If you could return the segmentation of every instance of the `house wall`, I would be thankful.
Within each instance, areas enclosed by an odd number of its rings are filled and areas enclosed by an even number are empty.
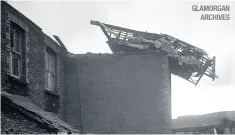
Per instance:
[[[23,95],[28,95],[28,93],[26,89],[27,83],[29,82],[29,78],[28,74],[29,70],[28,64],[29,60],[27,59],[27,64],[26,62],[26,58],[30,57],[29,56],[29,48],[30,44],[29,42],[29,38],[32,38],[32,35],[29,33],[33,33],[35,31],[29,31],[29,27],[34,27],[33,25],[28,22],[24,22],[26,21],[23,16],[15,10],[10,7],[6,2],[1,2],[1,54],[1,63],[2,67],[1,71],[2,75],[2,81],[1,79],[2,85],[2,89],[12,93]],[[25,38],[23,49],[23,57],[22,62],[23,60],[23,65],[28,65],[26,66],[28,67],[24,66],[25,67],[22,72],[22,78],[18,80],[12,77],[11,76],[11,68],[10,61],[11,61],[10,57],[11,47],[10,42],[11,42],[10,38],[10,34],[11,22],[13,22],[20,26],[25,32],[24,38]],[[36,38],[37,39],[33,39],[39,43],[37,44],[41,44],[40,39]],[[37,31],[40,31],[40,28],[35,27]],[[26,25],[26,23],[28,23],[31,25]],[[15,85],[10,85],[12,84],[17,84]]]
[[[54,41],[52,39],[42,32],[40,27],[39,27],[22,14],[5,2],[1,0],[1,67],[1,71],[2,77],[1,82],[2,86],[2,90],[10,93],[19,95],[28,96],[35,104],[44,109],[58,114],[62,117],[64,108],[63,108],[65,84],[65,74],[63,62],[61,58],[62,56],[61,52],[62,48]],[[25,31],[24,37],[24,41],[22,55],[22,77],[18,79],[11,75],[11,57],[10,59],[11,46],[10,42],[11,42],[10,34],[11,22],[13,22]],[[45,56],[47,47],[52,49],[56,54],[56,63],[57,68],[56,73],[56,93],[51,93],[45,90],[45,75],[46,67]]]
[[[73,82],[70,84],[80,84],[71,86],[68,88],[68,92],[72,90],[77,91],[76,98],[70,98],[70,102],[66,105],[71,105],[67,110],[67,119],[74,127],[74,122],[83,126],[83,133],[171,133],[171,101],[170,74],[168,64],[168,58],[160,53],[148,53],[134,53],[112,54],[104,55],[106,54],[88,55],[80,55],[77,57],[78,63],[78,70],[74,67],[70,68],[71,75],[67,74]],[[79,105],[74,102],[79,102],[78,89],[80,90],[82,119],[78,122],[79,116],[72,113],[79,109]],[[76,78],[77,70],[79,75],[79,82]],[[69,95],[74,97],[76,95]]]

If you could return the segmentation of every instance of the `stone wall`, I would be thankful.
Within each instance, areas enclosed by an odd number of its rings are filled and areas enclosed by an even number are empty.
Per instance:
[[[4,2],[1,2],[1,54],[1,60],[2,70],[1,68],[2,78],[1,80],[2,84],[2,90],[7,91],[12,93],[16,93],[22,95],[26,95],[28,94],[26,89],[27,87],[27,83],[29,82],[28,77],[28,63],[29,45],[28,39],[29,37],[29,27],[31,27],[31,25],[26,25],[26,23],[21,19],[20,19],[23,15],[19,13],[15,10],[10,7],[9,5]],[[22,54],[21,61],[22,59],[22,64],[25,65],[22,69],[21,75],[22,77],[18,79],[11,77],[11,67],[10,63],[11,61],[10,57],[11,53],[11,41],[10,36],[11,24],[14,23],[24,30],[24,43],[22,47]],[[11,84],[18,84],[16,85],[9,85]]]
[[[60,46],[53,40],[41,31],[41,28],[39,27],[26,17],[18,11],[5,2],[1,0],[1,62],[1,69],[2,77],[1,81],[2,85],[2,90],[10,93],[19,95],[28,96],[35,104],[44,109],[56,113],[60,113],[61,119],[64,108],[63,107],[64,101],[65,79],[64,67],[62,58],[61,50],[64,49]],[[24,33],[22,51],[22,73],[21,78],[16,78],[11,75],[11,52],[12,48],[10,43],[11,43],[10,33],[11,23],[14,23],[18,26],[23,29]],[[45,90],[45,80],[46,62],[45,56],[47,47],[51,49],[56,53],[56,92],[52,93]],[[63,99],[63,102],[59,99]]]
[[[45,110],[47,111],[59,113],[60,111],[60,117],[63,118],[62,116],[64,115],[62,110],[64,110],[64,100],[60,101],[60,99],[64,99],[64,94],[63,94],[65,90],[65,74],[63,57],[64,57],[62,53],[63,53],[61,46],[60,46],[53,40],[48,36],[45,33],[44,35],[44,42],[46,47],[44,53],[48,49],[52,50],[56,55],[55,56],[56,63],[55,84],[55,92],[51,92],[47,90],[45,90],[45,96],[44,94],[45,100]],[[45,80],[44,83],[48,80],[43,79]],[[46,60],[47,59],[43,60],[46,61]],[[45,68],[45,65],[44,66]]]

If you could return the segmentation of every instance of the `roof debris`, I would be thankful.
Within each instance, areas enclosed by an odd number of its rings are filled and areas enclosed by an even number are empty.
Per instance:
[[[108,40],[107,42],[110,48],[114,53],[121,52],[145,51],[160,51],[166,54],[170,59],[170,64],[171,72],[176,75],[181,77],[194,84],[197,85],[203,75],[205,75],[213,79],[218,78],[215,74],[215,55],[212,59],[208,57],[208,54],[204,50],[187,43],[169,35],[165,34],[158,34],[138,31],[129,29],[108,24],[102,23],[98,21],[91,21],[91,24],[94,25],[100,26],[100,27],[104,33]]]

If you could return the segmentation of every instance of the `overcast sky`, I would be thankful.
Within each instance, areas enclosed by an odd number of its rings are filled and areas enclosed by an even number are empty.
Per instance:
[[[73,53],[84,53],[88,52],[99,53],[112,53],[106,43],[107,39],[99,27],[90,25],[90,20],[95,20],[115,25],[148,32],[168,34],[201,48],[208,52],[211,57],[216,56],[216,72],[220,79],[213,81],[209,78],[204,76],[197,87],[190,83],[176,76],[172,75],[172,118],[183,115],[189,115],[202,114],[220,111],[227,111],[231,110],[235,111],[235,71],[232,69],[235,68],[235,53],[234,49],[235,43],[235,1],[220,2],[212,1],[203,2],[201,1],[179,1],[175,0],[171,1],[148,1],[144,0],[140,1],[136,0],[130,1],[96,1],[87,2],[77,1],[64,2],[66,1],[48,1],[28,2],[9,1],[10,4],[42,28],[45,33],[52,37],[53,34],[59,36],[66,46],[69,51]],[[220,21],[204,21],[200,20],[201,14],[209,13],[211,12],[198,12],[192,11],[192,5],[201,5],[203,4],[226,4],[230,5],[230,12],[225,12],[225,14],[230,14],[230,20]]]

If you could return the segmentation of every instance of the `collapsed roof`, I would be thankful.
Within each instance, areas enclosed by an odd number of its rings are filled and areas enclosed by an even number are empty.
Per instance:
[[[107,42],[110,48],[114,53],[119,52],[123,52],[146,51],[160,51],[164,53],[169,57],[171,73],[180,77],[196,85],[197,85],[203,75],[210,77],[214,81],[215,78],[219,78],[215,74],[215,56],[211,59],[208,55],[204,50],[187,43],[169,35],[165,34],[158,34],[139,31],[129,29],[108,24],[103,23],[96,21],[91,20],[90,24],[99,26],[104,33],[108,40]]]

